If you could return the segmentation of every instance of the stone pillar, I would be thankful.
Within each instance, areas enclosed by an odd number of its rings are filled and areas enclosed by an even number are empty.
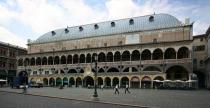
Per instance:
[[[121,87],[120,78],[119,80],[119,89]]]
[[[141,79],[139,82],[139,88],[141,88]]]
[[[153,89],[153,79],[151,82],[151,89]]]
[[[111,78],[111,84],[110,84],[112,88],[113,84],[113,80]]]

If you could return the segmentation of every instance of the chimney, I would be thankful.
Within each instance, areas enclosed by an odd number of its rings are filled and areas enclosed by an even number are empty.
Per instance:
[[[183,24],[188,25],[190,24],[190,18],[185,18],[185,23]]]

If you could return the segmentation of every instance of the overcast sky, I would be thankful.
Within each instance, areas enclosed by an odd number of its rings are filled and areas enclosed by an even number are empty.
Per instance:
[[[147,15],[155,13],[165,13],[170,14],[176,17],[183,22],[185,18],[190,18],[191,23],[194,22],[193,35],[201,34],[205,33],[210,24],[210,0],[0,0],[0,41],[1,41],[24,47],[26,47],[27,39],[30,39],[34,40],[45,33],[59,28],[63,28],[68,26],[72,26],[97,22],[104,21],[119,19],[131,17]]]

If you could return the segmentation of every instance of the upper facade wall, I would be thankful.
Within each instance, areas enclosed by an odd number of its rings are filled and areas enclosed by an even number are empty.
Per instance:
[[[68,50],[81,49],[88,48],[103,47],[114,46],[130,44],[140,44],[158,42],[169,42],[176,41],[191,40],[192,36],[191,35],[191,26],[187,26],[183,27],[171,28],[158,30],[139,32],[123,33],[121,34],[106,36],[93,37],[80,39],[71,40],[61,41],[46,43],[29,44],[28,49],[28,53],[32,53],[49,52],[54,50],[55,51]]]

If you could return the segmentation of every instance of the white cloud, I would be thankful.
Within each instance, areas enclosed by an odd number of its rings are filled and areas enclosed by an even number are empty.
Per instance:
[[[7,43],[20,46],[23,47],[27,48],[26,47],[26,40],[19,38],[21,37],[14,34],[5,28],[1,26],[0,27],[0,37],[1,41]]]

